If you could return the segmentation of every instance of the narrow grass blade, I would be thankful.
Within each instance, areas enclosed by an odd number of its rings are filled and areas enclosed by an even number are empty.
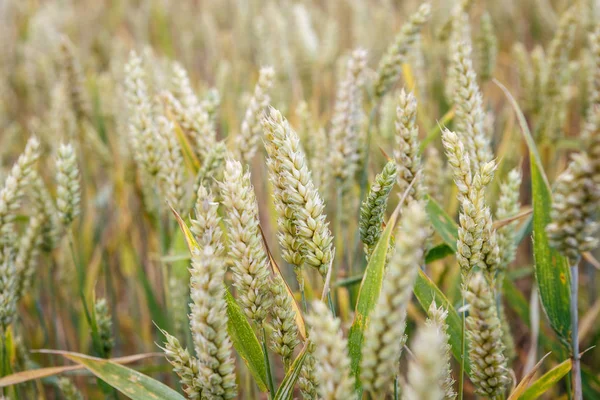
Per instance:
[[[447,298],[429,277],[420,269],[413,291],[416,297],[424,310],[427,311],[434,300],[438,306],[443,306],[448,312],[448,316],[446,320],[448,327],[449,343],[451,347],[452,353],[456,360],[460,363],[461,361],[462,348],[461,344],[462,336],[462,319]],[[470,375],[470,366],[468,358],[465,361],[465,372]]]
[[[274,400],[290,400],[293,398],[294,388],[296,382],[300,374],[302,366],[306,358],[307,354],[307,345],[305,345],[303,349],[297,357],[286,375],[283,380],[275,395]]]
[[[151,399],[162,400],[186,400],[183,396],[159,381],[132,369],[107,360],[88,356],[83,354],[63,351],[57,351],[53,354],[59,354],[66,358],[83,366],[99,378],[131,399],[136,400],[147,400]]]
[[[77,370],[86,368],[82,365],[68,365],[70,366],[51,367],[27,370],[12,374],[4,377],[0,379],[0,388],[22,383],[33,380],[41,379],[66,372]],[[109,359],[108,361],[119,364],[126,364],[152,357],[164,357],[164,354],[160,353],[147,353]],[[53,353],[42,350],[41,353]]]
[[[521,381],[515,388],[511,393],[507,400],[518,400],[522,394],[527,388],[537,372],[543,363],[543,362],[551,353],[547,353],[522,379]]]
[[[563,378],[571,369],[571,360],[568,359],[555,367],[536,380],[521,396],[518,400],[534,400],[540,397],[549,389]]]
[[[264,354],[262,350],[261,345],[253,330],[239,306],[229,291],[230,290],[226,290],[225,299],[227,303],[228,325],[228,331],[234,347],[247,366],[261,391],[267,392],[267,375],[264,360]]]

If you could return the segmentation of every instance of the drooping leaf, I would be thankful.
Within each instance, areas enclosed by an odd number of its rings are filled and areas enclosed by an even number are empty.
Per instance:
[[[373,251],[366,268],[359,291],[356,307],[354,320],[349,332],[348,341],[350,360],[351,358],[351,372],[355,378],[357,391],[361,389],[360,374],[360,363],[362,355],[362,346],[364,339],[364,333],[369,321],[369,316],[371,312],[375,307],[381,291],[384,275],[385,264],[391,236],[394,228],[399,209],[397,208],[388,223]]]
[[[571,360],[568,359],[550,370],[534,382],[530,386],[521,396],[518,400],[533,400],[537,399],[558,382],[571,370]]]
[[[136,400],[186,400],[183,396],[159,381],[132,369],[105,359],[96,358],[77,353],[62,351],[55,351],[54,354],[59,354],[68,359],[82,365],[96,376],[131,399]]]
[[[534,211],[533,216],[533,249],[535,264],[535,275],[543,308],[549,320],[551,326],[564,344],[570,344],[570,274],[567,260],[555,249],[550,247],[546,231],[546,227],[551,220],[550,213],[552,200],[549,186],[545,182],[539,167],[532,155],[531,159],[532,201]]]
[[[543,169],[542,161],[524,116],[518,104],[507,88],[494,78],[494,83],[502,90],[514,109],[524,139],[529,149],[532,189],[533,221],[533,233],[535,268],[535,273],[542,305],[552,327],[564,344],[568,345],[570,340],[569,330],[570,326],[570,275],[567,262],[557,251],[549,246],[548,239],[545,231],[546,225],[550,222],[551,194],[550,185]]]
[[[435,230],[449,247],[456,253],[457,247],[458,228],[455,222],[432,197],[427,196],[427,202],[426,209],[429,219]]]
[[[451,347],[452,353],[456,360],[460,363],[461,359],[462,348],[461,344],[462,340],[462,320],[458,313],[446,297],[430,278],[420,269],[413,291],[416,297],[423,309],[427,312],[432,302],[435,301],[437,306],[442,306],[449,312],[446,321],[448,327],[449,343]],[[470,374],[470,368],[469,359],[465,358],[465,373]]]
[[[522,394],[527,388],[545,359],[551,354],[547,353],[521,380],[521,381],[515,388],[511,393],[507,400],[518,400]]]
[[[229,291],[230,290],[226,290],[225,298],[227,303],[228,325],[228,331],[234,347],[247,366],[261,391],[267,392],[267,377],[266,368],[264,362],[264,354],[260,343],[241,309]]]
[[[307,356],[307,351],[308,347],[306,344],[293,363],[283,380],[275,395],[274,400],[290,400],[293,398],[294,388],[296,382],[300,374],[302,366]]]
[[[82,365],[68,365],[70,366],[49,367],[45,368],[33,369],[19,372],[0,378],[0,387],[5,387],[29,381],[48,377],[66,372],[67,372],[86,368]],[[164,357],[164,354],[160,353],[145,353],[122,357],[114,358],[107,360],[118,364],[126,364],[152,357]],[[41,351],[45,353],[47,351]]]

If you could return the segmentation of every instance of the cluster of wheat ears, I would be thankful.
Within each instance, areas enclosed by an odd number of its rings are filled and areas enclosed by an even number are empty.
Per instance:
[[[600,351],[592,346],[600,339],[597,259],[600,194],[600,27],[597,1],[432,1],[266,1],[56,1],[0,3],[0,153],[2,157],[0,202],[0,398],[13,399],[235,399],[464,399],[600,398]]]

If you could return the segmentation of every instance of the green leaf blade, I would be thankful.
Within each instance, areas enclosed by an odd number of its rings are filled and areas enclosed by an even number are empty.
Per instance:
[[[60,352],[63,356],[75,362],[84,366],[97,377],[133,400],[186,400],[183,396],[159,381],[132,369],[116,363],[106,360],[75,353],[65,352]]]
[[[533,215],[533,249],[535,264],[535,275],[543,308],[553,329],[564,344],[570,344],[570,274],[567,260],[555,249],[550,246],[545,227],[551,222],[550,212],[552,201],[550,189],[544,180],[544,176],[533,156],[531,156],[532,193]]]
[[[537,399],[558,382],[571,370],[571,360],[566,360],[543,375],[533,383],[531,385],[519,398],[521,400],[533,400]]]
[[[267,392],[267,374],[264,362],[264,354],[260,343],[241,309],[227,288],[226,288],[225,299],[227,304],[228,324],[228,332],[234,347],[237,352],[247,365],[259,388],[263,392]]]
[[[447,245],[455,252],[457,251],[458,228],[456,223],[434,199],[428,196],[427,199],[426,211],[430,221],[436,231]]]

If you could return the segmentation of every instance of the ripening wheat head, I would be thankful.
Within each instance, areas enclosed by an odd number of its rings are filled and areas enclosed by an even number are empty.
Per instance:
[[[281,220],[280,227],[284,225],[285,235],[280,234],[280,243],[284,251],[290,248],[294,250],[295,243],[290,246],[287,235],[298,238],[300,248],[300,252],[306,264],[319,270],[322,276],[325,276],[332,263],[333,255],[332,237],[324,211],[324,204],[312,181],[303,150],[301,148],[298,137],[289,124],[276,109],[271,108],[263,120],[263,127],[265,134],[265,145],[268,155],[267,164],[269,168],[270,179],[274,186],[274,194],[278,213]]]
[[[224,206],[226,210],[226,216],[225,220],[228,226],[229,252],[232,262],[232,267],[234,282],[238,295],[238,299],[246,315],[260,327],[267,315],[267,310],[271,304],[268,288],[271,283],[269,277],[268,259],[262,241],[262,236],[259,228],[258,205],[250,178],[250,173],[245,171],[240,162],[232,159],[226,159],[224,178],[220,186]]]
[[[228,316],[226,310],[224,277],[226,270],[226,262],[224,258],[215,254],[214,250],[209,244],[200,249],[194,250],[192,254],[192,262],[190,270],[190,295],[192,302],[190,306],[190,327],[195,349],[199,362],[199,375],[198,379],[202,388],[202,398],[221,399],[231,399],[236,397],[237,393],[235,370],[235,360],[232,354],[232,344],[228,334],[227,327]]]
[[[334,317],[325,303],[318,301],[312,303],[313,309],[307,317],[307,322],[310,329],[309,339],[314,342],[315,348],[314,352],[316,373],[319,379],[318,393],[323,400],[342,400],[351,399],[354,393],[354,380],[350,375],[350,361],[347,352],[347,341],[343,336],[339,319]]]
[[[399,230],[397,234],[396,251],[389,261],[385,274],[382,288],[374,311],[366,328],[362,352],[361,373],[361,380],[364,388],[376,398],[381,398],[391,391],[397,372],[396,367],[406,340],[404,333],[406,325],[406,311],[411,295],[417,272],[423,261],[425,242],[428,237],[427,217],[423,202],[413,201],[405,209],[399,222]]]
[[[445,364],[440,362],[440,355],[444,354],[446,342],[445,337],[434,325],[424,325],[417,330],[415,338],[412,343],[411,349],[415,357],[409,362],[407,376],[407,381],[402,391],[402,396],[403,400],[445,400],[444,391],[442,386],[445,373]]]
[[[270,101],[270,97],[268,92],[273,84],[275,73],[272,67],[262,67],[259,73],[259,77],[242,122],[240,135],[236,137],[235,148],[238,157],[244,165],[250,163],[256,153],[261,137],[261,119]]]
[[[79,169],[77,165],[77,160],[75,150],[71,144],[62,144],[59,148],[56,162],[57,170],[56,178],[57,184],[57,197],[56,202],[61,222],[64,227],[68,227],[71,223],[80,213],[80,184]]]
[[[598,229],[598,223],[596,219],[597,205],[600,200],[600,188],[594,180],[593,168],[589,158],[586,153],[577,153],[573,158],[566,171],[561,174],[557,180],[551,214],[552,221],[546,228],[550,244],[558,250],[569,259],[571,265],[575,265],[579,260],[582,253],[594,249],[599,244],[596,236]]]
[[[398,168],[398,184],[402,194],[406,191],[422,168],[421,161],[418,136],[417,115],[417,102],[415,96],[402,90],[399,97],[396,112],[395,130],[396,146],[394,150],[394,155]],[[409,191],[409,199],[422,199],[425,193],[425,189],[422,180],[418,180]]]
[[[422,27],[429,19],[431,12],[431,4],[425,3],[415,12],[403,26],[381,60],[377,69],[377,76],[375,82],[375,93],[377,97],[382,97],[395,83],[398,79],[401,71],[401,67],[409,51],[419,34]]]
[[[490,287],[481,273],[475,273],[467,283],[467,289],[463,294],[469,306],[469,315],[466,320],[466,333],[468,341],[469,357],[471,364],[471,381],[475,384],[477,394],[493,398],[501,396],[510,380],[508,372],[506,358],[503,353],[504,347],[502,340],[502,328],[497,313],[496,302]]]
[[[337,92],[330,136],[332,148],[330,159],[332,170],[332,177],[336,179],[339,185],[347,186],[349,179],[354,177],[358,162],[359,132],[362,115],[362,87],[367,61],[367,52],[361,48],[353,51],[348,60],[344,79],[340,82]]]
[[[369,193],[361,206],[360,213],[359,227],[361,239],[365,248],[365,253],[368,259],[373,251],[382,234],[383,228],[384,217],[387,206],[388,197],[395,184],[398,169],[395,161],[391,160],[384,167],[381,173],[376,176],[375,180],[370,189]]]

